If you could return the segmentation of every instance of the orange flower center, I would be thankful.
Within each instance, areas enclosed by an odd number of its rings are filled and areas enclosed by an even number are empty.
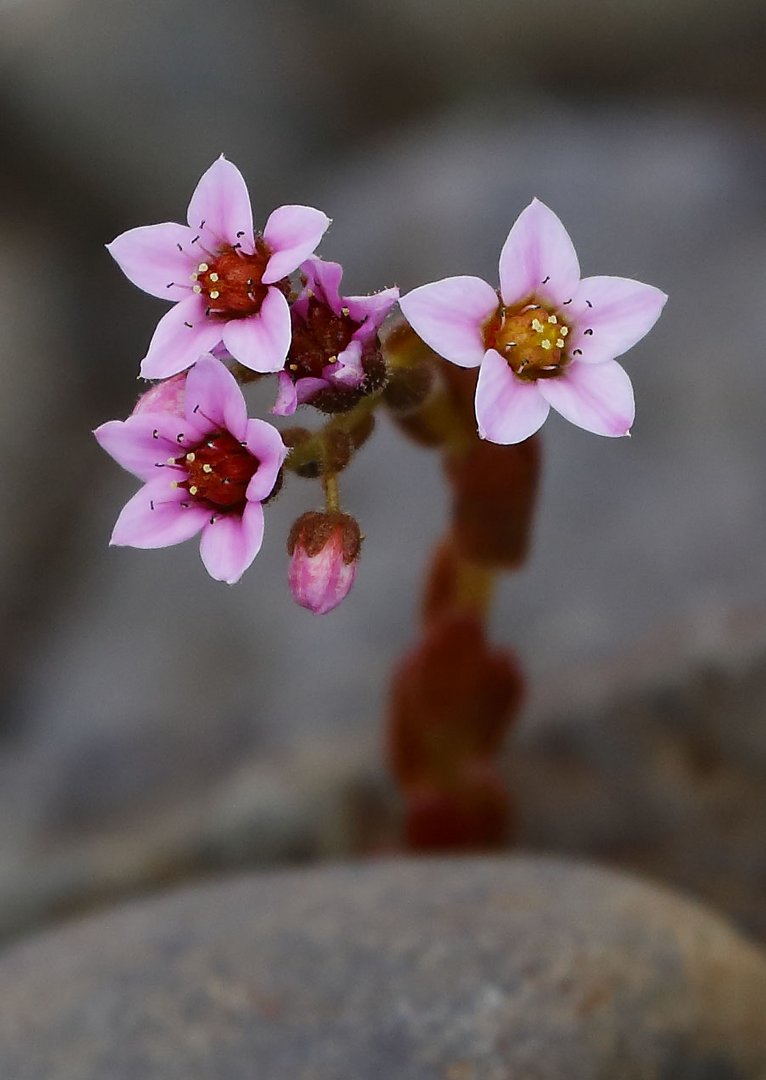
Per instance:
[[[570,361],[570,357],[564,352],[569,328],[559,315],[538,304],[528,304],[519,311],[512,311],[500,306],[485,328],[485,347],[496,349],[519,378],[529,381],[560,376]]]

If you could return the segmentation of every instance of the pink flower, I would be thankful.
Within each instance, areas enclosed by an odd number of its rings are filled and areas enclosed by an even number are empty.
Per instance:
[[[261,235],[254,233],[251,205],[245,181],[236,167],[222,156],[202,176],[192,196],[187,213],[188,225],[165,223],[132,229],[119,236],[107,247],[129,280],[153,296],[177,302],[159,322],[140,370],[145,378],[164,378],[189,368],[201,354],[222,343],[241,364],[261,373],[281,370],[289,347],[291,331],[286,279],[316,247],[330,222],[326,215],[314,208],[296,205],[282,206],[271,214]]]
[[[465,368],[480,366],[475,402],[480,437],[502,444],[518,443],[535,433],[546,419],[551,406],[570,421],[591,432],[608,436],[627,436],[634,418],[634,397],[629,377],[615,359],[643,338],[657,320],[668,297],[650,285],[623,278],[602,276],[581,279],[578,260],[571,239],[556,215],[536,198],[516,220],[500,253],[500,294],[478,277],[453,277],[417,288],[400,300],[405,316],[422,339],[445,359]]]
[[[355,579],[358,558],[362,540],[358,522],[349,515],[338,512],[311,511],[302,515],[293,525],[288,540],[288,551],[291,556],[288,575],[291,592],[296,602],[316,614],[325,614],[339,605],[349,592]]]
[[[306,286],[292,306],[292,339],[284,371],[280,371],[277,401],[272,411],[277,415],[292,415],[298,405],[310,401],[322,391],[335,390],[341,394],[358,390],[366,376],[369,365],[379,353],[378,330],[398,298],[398,289],[391,288],[369,296],[340,297],[340,287],[343,271],[339,264],[312,257],[301,266]]]
[[[287,451],[277,430],[266,422],[247,418],[245,401],[234,378],[222,362],[209,355],[201,357],[186,377],[184,416],[162,411],[133,413],[127,420],[106,422],[94,432],[99,444],[121,465],[146,483],[127,503],[118,518],[110,541],[113,545],[153,548],[174,545],[201,532],[200,552],[205,567],[213,578],[234,584],[251,563],[261,547],[264,522],[262,503],[273,493]]]

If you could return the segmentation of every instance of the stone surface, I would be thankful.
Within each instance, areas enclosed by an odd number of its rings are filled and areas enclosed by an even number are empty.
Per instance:
[[[684,653],[682,633],[654,637],[603,665],[563,669],[555,679],[535,686],[523,718],[509,740],[505,757],[509,785],[519,808],[518,835],[523,848],[588,856],[690,890],[760,937],[766,939],[766,858],[762,827],[766,816],[766,765],[762,722],[766,709],[766,611],[750,610],[720,622],[692,660]],[[29,821],[6,816],[2,823],[7,845],[0,882],[0,938],[39,926],[64,911],[77,910],[161,883],[233,867],[258,866],[392,849],[397,843],[400,808],[371,725],[339,737],[328,730],[285,753],[248,739],[246,722],[228,725],[222,715],[177,740],[170,724],[157,721],[155,730],[125,723],[60,760],[55,745],[49,754],[50,772],[4,769],[4,798],[25,796]]]
[[[13,1080],[251,1080],[381,1080],[694,1080],[760,1080],[766,1073],[766,956],[710,912],[665,890],[600,869],[548,859],[518,859],[392,862],[258,876],[182,890],[113,911],[12,948],[0,961],[0,1075]]]

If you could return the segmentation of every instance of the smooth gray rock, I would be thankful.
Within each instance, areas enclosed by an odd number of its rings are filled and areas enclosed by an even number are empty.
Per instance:
[[[755,1080],[766,1075],[766,956],[705,909],[662,889],[596,868],[554,860],[521,858],[384,862],[245,878],[178,891],[116,910],[13,948],[0,962],[0,1075],[13,1080],[253,1080],[534,1080]]]

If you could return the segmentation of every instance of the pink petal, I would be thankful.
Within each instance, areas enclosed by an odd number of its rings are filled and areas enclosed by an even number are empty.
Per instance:
[[[503,247],[500,258],[500,279],[503,301],[508,306],[514,306],[533,297],[556,306],[572,298],[580,278],[579,262],[572,241],[560,220],[545,204],[535,199],[520,215],[512,227]]]
[[[243,365],[257,372],[266,373],[279,371],[283,367],[290,344],[292,331],[289,306],[285,297],[277,288],[269,288],[260,310],[257,314],[240,319],[232,320],[225,324],[223,331],[223,340],[230,353]]]
[[[189,203],[187,220],[191,229],[220,245],[240,245],[243,251],[250,253],[254,251],[253,219],[249,194],[244,178],[235,165],[221,156],[201,177]]]
[[[573,362],[561,377],[544,380],[540,380],[537,384],[543,397],[564,417],[585,430],[605,436],[616,437],[627,435],[633,422],[635,411],[634,397],[631,383],[626,371],[615,361],[607,361],[594,365]]]
[[[348,594],[355,580],[358,563],[356,559],[348,563],[343,558],[341,539],[337,534],[330,538],[323,548],[315,555],[309,556],[301,545],[295,548],[288,570],[288,579],[292,595],[296,602],[316,614],[325,614],[337,607]]]
[[[167,464],[169,457],[178,458],[187,447],[199,441],[203,435],[197,424],[168,413],[146,413],[130,416],[126,421],[110,421],[102,425],[93,432],[99,444],[121,466],[143,480],[157,479],[159,469],[166,469],[168,484],[173,478],[173,470]]]
[[[272,253],[262,278],[263,284],[271,284],[295,270],[315,249],[330,224],[330,220],[323,212],[310,207],[298,205],[287,205],[274,210],[269,217],[264,230],[263,236]]]
[[[203,417],[217,428],[227,430],[239,441],[245,440],[247,421],[247,407],[241,391],[234,377],[222,362],[208,354],[200,358],[188,374],[185,401],[186,415],[190,418]]]
[[[336,315],[340,315],[343,304],[340,295],[340,285],[343,274],[343,270],[340,264],[315,257],[307,260],[301,265],[300,270],[307,278],[306,288],[310,290],[322,301],[327,304]]]
[[[246,494],[247,500],[258,502],[268,497],[273,489],[279,471],[287,455],[287,450],[277,429],[267,422],[255,419],[247,420],[246,439],[247,450],[260,461],[258,469],[250,481]]]
[[[256,556],[262,544],[264,527],[263,508],[259,502],[250,502],[241,515],[229,514],[209,519],[202,532],[200,550],[202,561],[211,577],[232,584],[236,583]]]
[[[296,388],[294,382],[286,371],[280,371],[278,375],[278,387],[276,400],[274,405],[271,410],[271,414],[279,416],[289,416],[295,413],[298,403]]]
[[[352,339],[348,346],[338,356],[336,363],[327,365],[323,370],[323,376],[334,384],[350,388],[358,387],[365,374],[362,364],[362,341]]]
[[[436,352],[451,362],[466,368],[476,367],[481,363],[485,352],[483,326],[498,308],[498,298],[492,287],[478,277],[460,276],[445,279],[419,287],[401,298],[400,305],[407,320],[419,336]]]
[[[189,496],[184,489],[173,488],[169,479],[165,476],[145,484],[127,503],[118,518],[110,541],[112,545],[142,548],[158,548],[173,545],[188,539],[197,533],[209,517],[209,511],[203,507],[192,504],[182,507],[181,502]]]
[[[206,316],[204,302],[196,294],[176,304],[159,322],[141,366],[142,377],[153,379],[166,378],[190,367],[204,353],[220,342],[224,324]]]
[[[303,290],[295,300],[291,301],[290,306],[293,323],[300,321],[306,322],[308,314],[310,298],[306,290]]]
[[[107,249],[130,281],[149,294],[167,300],[180,300],[188,296],[192,287],[191,274],[196,266],[198,259],[191,249],[192,231],[185,226],[174,223],[164,223],[127,230],[107,245]]]
[[[607,276],[584,278],[575,293],[572,304],[566,308],[565,318],[571,320],[572,334],[568,345],[570,350],[581,349],[576,360],[583,363],[600,363],[620,356],[645,336],[657,321],[667,299],[666,294],[654,287],[634,280]]]
[[[323,378],[305,377],[297,380],[295,386],[298,404],[300,405],[311,401],[316,394],[323,390],[327,389],[330,385],[329,381]]]
[[[367,296],[346,297],[343,304],[348,308],[351,319],[357,322],[364,323],[362,330],[357,332],[354,336],[373,337],[399,298],[399,289],[395,287]],[[497,300],[495,296],[495,305]]]
[[[492,442],[505,445],[521,442],[536,432],[547,418],[549,406],[538,390],[539,383],[525,382],[516,376],[503,358],[494,350],[488,350],[481,365],[476,391],[475,406],[480,436]]]

